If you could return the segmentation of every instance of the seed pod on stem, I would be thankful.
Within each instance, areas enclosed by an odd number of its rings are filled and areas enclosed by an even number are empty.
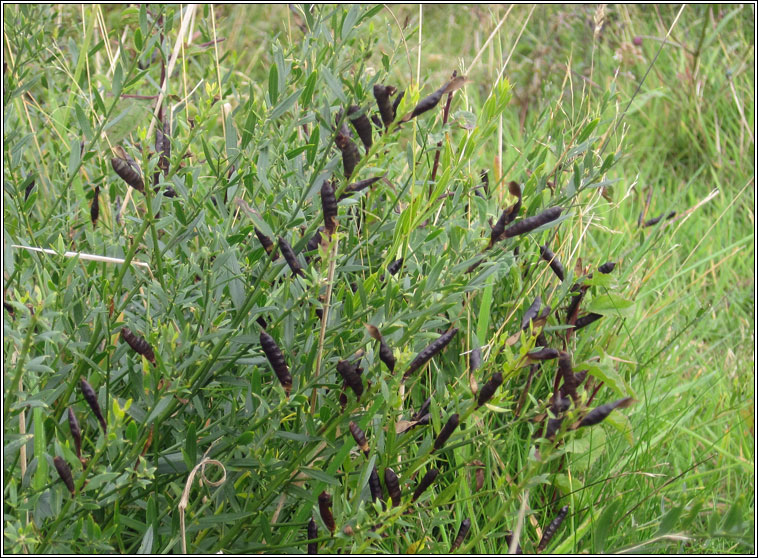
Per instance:
[[[358,400],[359,400],[363,392],[363,385],[361,377],[356,366],[345,360],[340,360],[337,364],[337,370],[343,378],[345,382],[354,392]]]
[[[322,239],[321,233],[324,229],[323,227],[319,227],[312,237],[308,241],[305,248],[305,258],[307,262],[310,262],[311,256],[307,255],[308,253],[316,251],[321,243]]]
[[[568,504],[560,510],[558,514],[545,529],[538,545],[537,552],[544,550],[557,531],[567,514],[569,509]]]
[[[384,496],[383,491],[380,480],[378,474],[376,466],[374,466],[370,475],[368,482],[373,501],[379,500],[383,502]]]
[[[362,142],[367,152],[372,147],[372,131],[371,124],[365,113],[360,113],[360,108],[356,105],[351,105],[348,110],[348,114],[351,122]]]
[[[483,385],[478,394],[477,407],[480,407],[489,401],[493,396],[498,387],[503,383],[503,375],[499,372],[495,372],[488,382]]]
[[[341,133],[338,133],[335,138],[335,143],[340,150],[342,155],[344,176],[349,179],[358,163],[360,159],[360,154],[356,145],[348,136]]]
[[[541,258],[549,263],[550,267],[561,282],[564,280],[564,270],[563,266],[552,251],[545,244],[540,247],[540,252]]]
[[[260,332],[260,341],[261,347],[286,393],[289,396],[292,384],[292,377],[279,347],[271,335],[264,331]]]
[[[144,183],[139,171],[139,167],[127,160],[119,157],[110,158],[112,167],[117,174],[131,187],[144,194]]]
[[[307,527],[307,538],[310,540],[318,538],[318,527],[312,516]],[[307,554],[312,555],[318,554],[318,542],[309,542],[307,546]]]
[[[434,443],[434,451],[437,451],[441,449],[457,427],[459,423],[459,414],[455,412],[448,420],[441,430]]]
[[[522,329],[526,329],[529,327],[529,323],[537,318],[541,304],[541,297],[538,295],[530,306],[525,313],[522,319],[521,326]]]
[[[129,328],[124,326],[121,330],[121,336],[134,351],[148,359],[153,365],[156,365],[155,355],[151,346],[145,339],[138,335],[133,333]]]
[[[583,427],[595,425],[601,422],[616,408],[624,408],[629,406],[636,401],[630,397],[626,397],[607,404],[602,405],[590,411],[579,423],[578,427]]]
[[[426,473],[419,483],[419,484],[413,494],[411,502],[415,502],[428,487],[433,483],[437,476],[438,476],[439,472],[436,468],[432,468]]]
[[[336,529],[335,521],[331,511],[332,497],[325,491],[319,494],[318,499],[319,509],[322,520],[331,533],[334,533]]]
[[[53,460],[56,469],[61,479],[64,483],[73,498],[75,495],[75,487],[70,467],[64,459],[56,455]]]
[[[99,186],[96,186],[90,208],[90,213],[91,221],[94,228],[99,217],[99,196],[100,190]]]
[[[598,271],[603,274],[609,274],[615,269],[616,263],[614,262],[610,261],[603,264],[598,267]]]
[[[503,236],[509,238],[530,232],[535,229],[559,218],[562,212],[562,207],[552,207],[534,216],[525,218],[512,225],[504,231]]]
[[[82,378],[80,382],[80,387],[84,398],[98,420],[105,434],[106,431],[106,422],[101,411],[95,392],[89,383]]]
[[[468,533],[470,529],[471,523],[470,519],[466,518],[462,522],[459,528],[457,535],[450,548],[449,553],[451,553],[459,547],[462,543]]]
[[[537,361],[551,360],[559,357],[559,350],[552,348],[546,347],[540,350],[527,353],[527,356],[530,360]]]
[[[576,330],[583,328],[593,323],[603,317],[601,314],[594,313],[590,313],[577,319],[574,325]]]
[[[394,117],[390,97],[395,94],[397,90],[394,86],[387,86],[379,84],[375,84],[373,87],[373,92],[381,117],[382,122],[387,129],[394,119]]]
[[[522,193],[520,185],[512,180],[509,184],[509,191],[513,196],[517,197],[517,202],[504,210],[496,223],[491,229],[490,242],[487,249],[492,247],[497,242],[506,238],[505,233],[505,227],[509,225],[518,215],[521,208],[522,198]]]
[[[73,410],[70,406],[67,410],[69,427],[74,443],[76,449],[77,457],[81,460],[82,456],[81,453],[81,431],[79,423]]]
[[[370,449],[364,432],[354,421],[350,421],[349,425],[349,429],[357,445],[360,447],[364,454],[368,457]]]
[[[276,253],[276,249],[272,239],[267,236],[255,226],[254,231],[256,236],[268,255],[272,255],[273,253],[272,259],[275,260],[278,258],[278,253]]]
[[[370,324],[366,324],[366,327],[372,337],[380,343],[379,354],[380,360],[389,368],[390,372],[394,372],[394,368],[396,360],[390,347],[385,343],[381,334],[377,328]]]
[[[380,176],[354,182],[348,185],[340,196],[340,200],[347,198],[352,193],[358,192],[364,190],[378,181],[384,177]]]
[[[279,248],[284,258],[294,275],[298,275],[304,277],[305,275],[294,251],[288,241],[282,237],[278,237]]]
[[[401,501],[401,492],[399,484],[399,480],[396,474],[389,466],[384,472],[384,477],[388,492],[392,501],[392,506],[394,507],[399,505]]]
[[[324,229],[330,237],[336,231],[337,225],[337,218],[338,208],[333,185],[330,180],[325,180],[321,187],[321,198],[325,224]]]
[[[428,96],[420,100],[411,112],[407,114],[403,117],[402,122],[406,122],[434,108],[439,102],[444,94],[454,91],[460,88],[466,83],[466,76],[457,76],[446,83],[440,88]]]
[[[424,366],[432,358],[446,347],[457,333],[459,329],[453,328],[443,334],[431,343],[419,353],[410,364],[403,377],[403,382],[412,374]]]

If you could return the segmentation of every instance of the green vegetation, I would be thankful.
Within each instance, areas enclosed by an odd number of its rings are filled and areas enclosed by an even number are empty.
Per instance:
[[[321,552],[505,552],[517,543],[526,552],[754,552],[754,6],[350,6],[224,6],[6,5],[4,11],[3,138],[4,551],[17,553],[108,552],[305,552],[309,541]],[[371,146],[365,149],[345,110],[352,104],[374,116],[374,84],[405,90],[392,125],[373,124]],[[323,222],[330,179],[339,200],[336,231],[308,244]],[[567,309],[581,289],[578,316],[603,316],[580,330],[567,325]],[[416,103],[449,82],[435,107],[410,119]],[[511,227],[555,207],[540,226],[517,236]],[[558,359],[535,361],[526,355],[542,345],[562,351]],[[597,425],[586,413],[613,402],[620,406]],[[563,281],[540,255],[544,244],[563,265]],[[382,177],[360,192],[346,188],[355,181]],[[607,261],[617,262],[610,274],[597,269]],[[430,487],[413,494],[427,472]]]

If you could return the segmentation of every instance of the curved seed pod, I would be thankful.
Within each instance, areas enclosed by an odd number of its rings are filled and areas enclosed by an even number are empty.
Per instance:
[[[542,552],[549,543],[564,520],[570,507],[567,505],[562,507],[558,514],[545,529],[538,545],[537,552]]]
[[[590,313],[577,319],[574,325],[577,330],[587,326],[593,323],[604,316],[600,314],[594,313]]]
[[[490,242],[488,249],[492,247],[495,243],[506,238],[505,229],[517,216],[521,208],[522,200],[522,193],[520,185],[516,181],[511,181],[508,186],[510,194],[518,198],[516,203],[503,211],[497,222],[491,229]]]
[[[68,421],[70,430],[76,449],[77,456],[81,461],[81,431],[79,423],[73,410],[70,406],[67,411],[68,417]]]
[[[388,492],[392,502],[392,506],[394,507],[399,505],[401,501],[401,492],[399,484],[399,480],[396,473],[389,467],[384,470],[384,477]]]
[[[576,390],[578,386],[577,378],[573,371],[571,355],[564,351],[560,351],[558,359],[558,371],[563,380],[562,391],[571,397],[576,405],[578,402],[578,395]]]
[[[424,366],[433,357],[444,349],[458,332],[458,328],[454,328],[443,334],[437,339],[432,342],[417,355],[410,364],[403,377],[403,382],[412,374]]]
[[[267,254],[272,255],[273,253],[273,260],[276,260],[278,258],[278,254],[276,251],[275,246],[272,240],[256,227],[255,226],[254,231],[260,243],[264,248]]]
[[[571,385],[575,391],[582,383],[585,379],[587,374],[587,370],[583,370],[574,374],[571,383]],[[564,382],[559,391],[561,397],[566,398],[569,396],[569,391],[567,386]],[[566,402],[566,408],[568,408],[568,399],[564,399]]]
[[[357,367],[346,360],[340,360],[337,364],[337,370],[343,378],[345,382],[354,392],[359,400],[363,392],[363,385],[361,377],[357,370]]]
[[[560,281],[564,281],[564,270],[563,266],[560,261],[556,258],[555,254],[545,245],[541,245],[540,248],[540,254],[543,260],[547,261],[553,271]]]
[[[660,222],[664,218],[664,214],[662,214],[656,217],[644,222],[642,225],[643,228],[653,226]],[[676,216],[676,211],[672,211],[666,215],[665,218],[667,220],[671,219]]]
[[[133,333],[129,328],[124,326],[121,330],[121,336],[134,351],[139,354],[144,356],[154,365],[156,365],[155,355],[151,346],[145,339],[138,335]]]
[[[342,153],[343,165],[343,171],[346,178],[349,178],[353,172],[360,159],[360,153],[355,143],[346,135],[339,133],[335,139],[335,143]]]
[[[378,181],[383,177],[381,176],[377,177],[374,177],[367,179],[362,180],[349,184],[344,190],[339,199],[341,200],[347,198],[352,193],[358,192],[364,190]]]
[[[401,101],[405,94],[405,90],[402,90],[396,97],[393,103],[392,102],[392,107],[393,121],[397,116],[397,109]]]
[[[318,499],[319,509],[322,520],[331,533],[335,533],[336,525],[331,511],[332,497],[325,491],[319,494]]]
[[[564,420],[564,416],[559,418],[549,418],[547,428],[545,432],[544,437],[548,439],[552,439],[558,431],[559,431]]]
[[[267,358],[279,380],[285,391],[288,397],[291,390],[292,382],[292,377],[279,347],[271,335],[264,331],[260,332],[260,344]]]
[[[444,445],[449,438],[457,427],[459,423],[459,414],[455,412],[448,420],[441,430],[434,443],[434,451],[440,450]]]
[[[611,261],[605,263],[598,267],[598,271],[601,273],[606,274],[610,274],[614,269],[616,265],[616,263]]]
[[[624,408],[629,406],[636,401],[630,397],[626,397],[607,404],[602,405],[591,410],[579,423],[578,427],[583,427],[595,425],[601,422],[616,408]]]
[[[466,518],[462,522],[460,526],[456,537],[453,542],[449,551],[451,553],[460,546],[468,533],[470,529],[471,523],[470,519]]]
[[[348,114],[351,122],[363,144],[367,152],[372,147],[372,131],[371,124],[365,113],[361,113],[354,116],[351,115],[360,112],[360,108],[356,105],[351,105],[348,110]]]
[[[503,235],[506,239],[527,233],[539,227],[557,219],[562,214],[562,207],[552,207],[535,216],[525,218],[512,225],[504,231]]]
[[[417,421],[422,417],[427,416],[430,407],[431,401],[431,397],[424,401],[424,402],[417,412],[413,415],[412,420]]]
[[[400,258],[392,262],[387,266],[387,271],[391,274],[389,275],[394,275],[399,271],[403,264],[403,258]]]
[[[117,174],[130,186],[135,189],[144,194],[144,182],[139,172],[125,159],[118,157],[111,157],[111,163],[112,167]]]
[[[35,185],[35,181],[34,179],[26,186],[25,190],[24,201],[27,201],[29,196],[31,193]]]
[[[80,386],[83,396],[101,425],[104,433],[106,432],[106,421],[102,414],[95,392],[89,383],[85,380],[81,378]]]
[[[91,204],[90,209],[90,213],[91,221],[94,228],[99,217],[99,196],[100,190],[99,186],[95,186],[94,195]]]
[[[379,355],[380,359],[388,368],[393,373],[396,361],[392,351],[386,343],[382,340],[380,342]]]
[[[419,418],[414,426],[419,425],[428,425],[430,422],[430,414],[428,413],[426,414],[425,414]]]
[[[337,213],[338,211],[334,188],[331,181],[325,180],[321,187],[321,198],[325,224],[324,229],[330,237],[336,230],[337,226]]]
[[[75,487],[70,467],[64,459],[56,455],[53,460],[56,469],[61,479],[64,483],[73,498],[75,495]]]
[[[316,251],[321,243],[322,239],[321,233],[324,229],[323,227],[319,227],[312,237],[308,241],[306,245],[305,250],[306,255],[305,258],[307,262],[310,262],[311,257],[306,254],[308,253]]]
[[[297,257],[288,241],[282,237],[278,237],[279,248],[284,258],[294,275],[305,276],[305,275],[298,261]]]
[[[527,354],[527,357],[532,360],[542,361],[555,359],[559,357],[559,350],[552,348],[546,347],[538,351],[533,351]]]
[[[472,350],[469,355],[469,365],[471,372],[479,368],[481,364],[481,348],[477,346],[477,347]]]
[[[505,533],[505,538],[507,547],[510,547],[512,536],[512,532],[509,531]],[[518,542],[515,551],[516,554],[523,554],[522,550]]]
[[[575,319],[579,306],[585,295],[588,287],[579,283],[575,283],[570,290],[572,292],[577,292],[579,293],[573,296],[569,305],[567,309],[567,314],[566,319],[567,323],[571,323],[572,319]]]
[[[413,494],[411,502],[415,502],[421,495],[434,481],[440,472],[435,468],[428,471],[421,480],[419,484]]]
[[[541,297],[538,295],[530,306],[525,313],[522,319],[521,326],[522,329],[526,329],[529,327],[529,323],[537,318],[541,304]]]
[[[376,114],[372,114],[371,117],[371,121],[375,127],[379,128],[380,130],[383,126],[383,124],[381,118]]]
[[[318,538],[318,527],[312,516],[307,527],[307,539],[311,540]],[[307,554],[312,555],[318,554],[318,542],[309,542],[307,546]]]
[[[480,407],[489,401],[493,396],[498,387],[503,383],[503,378],[501,372],[495,372],[488,382],[483,385],[478,394],[477,407]]]
[[[390,96],[394,95],[397,91],[394,86],[387,86],[379,84],[375,84],[373,87],[373,92],[381,117],[382,122],[387,129],[394,119],[394,115],[390,101]]]
[[[420,100],[411,112],[407,114],[403,117],[402,122],[406,122],[434,108],[439,102],[444,94],[452,92],[460,88],[466,83],[466,76],[456,76],[430,95]]]
[[[359,446],[366,456],[368,456],[370,451],[368,443],[365,434],[359,426],[354,422],[350,421],[349,425],[349,429],[357,445]]]
[[[379,500],[383,502],[384,496],[383,491],[378,474],[376,466],[374,466],[370,475],[368,482],[373,501]]]

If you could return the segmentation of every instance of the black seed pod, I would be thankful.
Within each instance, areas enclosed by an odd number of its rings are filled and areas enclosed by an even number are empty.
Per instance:
[[[393,119],[396,118],[397,114],[397,109],[399,105],[405,94],[405,90],[402,90],[396,97],[393,103],[392,104],[392,109]]]
[[[322,520],[331,533],[334,533],[336,526],[331,509],[332,497],[325,491],[318,495],[318,499],[319,509]]]
[[[390,347],[383,341],[380,341],[379,356],[381,361],[389,368],[390,372],[394,372],[396,360]]]
[[[635,402],[630,396],[607,404],[602,405],[590,411],[580,422],[578,426],[583,427],[595,425],[601,422],[616,408],[625,408]]]
[[[598,271],[601,273],[606,274],[610,274],[614,269],[616,265],[616,263],[611,261],[605,263],[598,267]]]
[[[373,501],[379,500],[383,502],[384,496],[383,491],[376,467],[375,465],[370,475],[368,482]]]
[[[428,414],[431,402],[431,397],[424,401],[424,402],[417,412],[413,415],[412,420],[417,421],[422,417]]]
[[[35,185],[35,180],[33,180],[26,186],[25,191],[24,201],[28,201],[27,200],[33,189]]]
[[[525,329],[529,327],[529,323],[537,318],[541,304],[541,297],[538,295],[530,306],[525,313],[522,319],[521,326],[522,329]]]
[[[311,518],[307,527],[307,539],[311,540],[318,538],[318,528],[316,523],[312,517]],[[307,554],[312,555],[318,554],[318,542],[309,542],[307,546]]]
[[[70,430],[76,449],[77,456],[81,461],[81,431],[79,423],[73,410],[70,406],[67,411],[68,417],[68,421]]]
[[[380,175],[379,177],[375,177],[358,181],[350,184],[345,188],[339,199],[341,200],[347,198],[352,193],[361,191],[367,188],[372,185],[378,181],[382,178]]]
[[[399,505],[401,501],[401,492],[399,484],[399,480],[396,473],[389,467],[384,470],[384,476],[385,482],[389,495],[392,500],[392,506],[394,507]]]
[[[331,181],[325,180],[321,188],[321,198],[325,224],[324,229],[330,237],[336,230],[337,226],[337,201],[335,195],[334,188]]]
[[[421,480],[419,484],[413,494],[412,498],[412,502],[415,502],[421,495],[434,481],[440,472],[435,468],[428,471]]]
[[[73,498],[75,495],[75,487],[70,467],[64,459],[56,455],[53,460],[56,469],[61,479],[64,483]]]
[[[345,382],[354,392],[357,398],[359,399],[363,392],[363,385],[361,377],[357,370],[356,366],[345,360],[340,360],[337,364],[337,370],[343,378]]]
[[[387,86],[379,84],[375,84],[373,87],[373,93],[376,100],[383,124],[387,129],[394,119],[394,115],[390,101],[390,96],[394,95],[397,90],[392,86]]]
[[[293,274],[296,275],[305,276],[305,275],[291,246],[287,240],[279,236],[278,241],[279,248],[285,260],[289,266]]]
[[[154,366],[156,363],[155,356],[152,348],[148,342],[145,339],[138,335],[133,333],[128,327],[122,327],[121,332],[122,337],[136,353],[145,356]]]
[[[433,357],[444,349],[458,332],[458,328],[454,328],[440,336],[440,337],[432,342],[417,355],[410,364],[403,377],[403,382],[412,374],[424,366]]]
[[[368,443],[365,434],[359,426],[354,422],[350,421],[349,425],[349,429],[357,445],[359,446],[366,456],[368,456],[370,451]]]
[[[450,548],[449,553],[451,553],[459,547],[462,543],[468,533],[470,529],[471,523],[470,519],[466,518],[462,522],[459,528],[457,535]]]
[[[112,167],[117,174],[130,186],[135,189],[144,194],[144,183],[138,169],[133,168],[137,165],[132,165],[130,161],[117,157],[113,157],[111,160]]]
[[[419,418],[417,421],[416,425],[428,425],[430,421],[430,414],[427,413]]]
[[[577,319],[575,323],[575,329],[580,329],[589,325],[593,323],[604,316],[600,314],[594,313],[590,313]]]
[[[94,195],[91,204],[90,209],[90,213],[91,221],[94,228],[99,217],[99,194],[100,190],[99,186],[95,186]]]
[[[555,534],[568,513],[569,507],[567,504],[566,506],[562,507],[555,519],[546,527],[544,531],[537,548],[537,552],[542,552],[549,543]]]
[[[399,271],[403,264],[403,258],[400,258],[392,262],[387,266],[387,271],[391,274],[389,275],[394,275]]]
[[[403,117],[404,122],[416,117],[434,108],[439,102],[445,93],[450,93],[458,89],[464,84],[466,80],[465,76],[456,76],[430,95],[420,100],[411,112]]]
[[[81,378],[80,386],[83,396],[101,425],[104,433],[106,432],[106,422],[101,411],[95,392],[89,383],[85,380]]]
[[[481,364],[481,347],[476,347],[470,352],[469,357],[469,365],[471,372],[479,368]]]
[[[569,397],[570,393],[570,388],[575,391],[582,383],[586,377],[587,373],[587,370],[583,370],[574,374],[569,384],[564,383],[561,387],[559,391],[561,397],[565,398]],[[566,409],[568,406],[568,399],[564,399],[567,403]]]
[[[540,247],[540,254],[543,260],[547,261],[553,271],[560,281],[564,281],[564,270],[563,266],[552,251],[545,244]]]
[[[365,113],[360,114],[352,115],[360,111],[359,107],[355,105],[351,105],[348,110],[348,114],[351,122],[362,142],[367,152],[372,147],[372,131],[371,124]]]
[[[562,214],[562,207],[552,207],[535,216],[525,218],[506,229],[503,234],[506,239],[527,233],[539,227],[557,219]]]
[[[657,217],[651,219],[643,223],[642,226],[643,228],[653,226],[660,222],[664,218],[664,214],[662,214]],[[676,211],[672,211],[667,215],[666,214],[665,219],[668,220],[672,218],[676,215]]]
[[[505,229],[518,215],[521,208],[522,198],[522,194],[520,185],[514,181],[509,182],[509,192],[518,198],[516,203],[503,211],[496,224],[492,227],[489,248],[491,248],[497,242],[506,238]]]
[[[264,248],[267,254],[272,255],[273,253],[273,258],[275,261],[278,257],[278,253],[276,253],[275,245],[271,239],[260,231],[256,226],[254,232],[260,243]]]
[[[260,332],[260,343],[264,352],[287,395],[290,393],[292,384],[292,377],[289,371],[281,351],[279,347],[271,335],[264,331]]]
[[[459,423],[459,414],[455,412],[448,420],[441,430],[434,443],[434,451],[440,450],[444,445],[449,438],[457,427]]]
[[[360,159],[360,153],[355,143],[346,135],[339,133],[335,139],[335,143],[342,153],[344,177],[348,178],[351,176]]]
[[[547,429],[544,435],[544,437],[551,440],[560,429],[564,419],[563,417],[560,418],[550,418],[548,421]]]
[[[529,359],[541,361],[555,359],[559,357],[559,350],[552,348],[546,347],[538,351],[533,351],[527,354],[527,356]]]
[[[478,394],[477,406],[480,407],[489,401],[493,396],[498,387],[502,384],[503,380],[502,374],[499,372],[495,372],[488,382],[483,385]]]
[[[580,284],[581,283],[575,283],[570,290],[572,292],[578,292],[578,294],[573,296],[569,305],[567,311],[566,321],[569,322],[578,310],[579,306],[585,295],[588,287]]]
[[[308,241],[305,248],[305,253],[316,251],[321,243],[322,238],[321,233],[324,229],[323,227],[319,227],[315,233]],[[306,261],[310,261],[310,256],[306,255]]]

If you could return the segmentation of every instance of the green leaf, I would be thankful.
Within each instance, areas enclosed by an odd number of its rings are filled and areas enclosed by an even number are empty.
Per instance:
[[[322,67],[321,72],[322,76],[326,82],[327,85],[332,92],[339,101],[346,104],[347,100],[344,94],[342,85],[338,79],[331,72],[327,67]]]
[[[284,99],[273,109],[270,115],[270,119],[275,119],[279,117],[285,113],[293,106],[300,96],[302,91],[303,90],[299,89],[292,93]]]
[[[121,94],[122,89],[123,85],[123,70],[121,65],[118,61],[115,65],[111,91],[114,97],[118,98]]]
[[[317,79],[318,73],[317,69],[310,73],[306,81],[305,87],[303,89],[301,93],[300,102],[301,105],[304,109],[310,107],[311,102]]]
[[[270,106],[275,106],[277,102],[278,98],[278,70],[276,64],[272,63],[269,73],[269,96]]]
[[[143,424],[148,425],[168,407],[172,402],[173,398],[172,396],[168,396],[160,399],[158,403],[147,418]]]
[[[597,126],[599,122],[599,118],[596,118],[589,123],[588,123],[580,133],[575,142],[580,144],[589,138],[590,135],[594,130]]]
[[[582,362],[575,365],[575,370],[582,370],[586,369],[590,375],[604,382],[606,386],[612,390],[620,397],[625,397],[627,394],[624,381],[621,377],[609,363],[605,362],[601,363],[587,362]]]
[[[615,500],[606,507],[595,524],[594,537],[594,552],[599,553],[603,553],[605,549],[605,545],[610,529],[612,521],[616,518],[616,511],[622,501],[619,500]]]
[[[494,278],[490,276],[487,281],[487,285],[483,291],[481,305],[480,303],[479,316],[476,334],[479,341],[481,343],[486,339],[487,331],[489,326],[493,289]]]
[[[188,469],[192,469],[197,462],[197,441],[196,426],[194,422],[189,425],[185,434],[185,451],[188,461],[187,463]]]
[[[678,506],[669,510],[661,519],[658,531],[655,536],[660,536],[669,533],[676,525],[684,509],[684,506]]]
[[[318,481],[320,481],[330,485],[336,486],[340,486],[340,481],[331,475],[323,471],[316,469],[304,467],[300,467],[300,471],[306,475]]]
[[[153,527],[151,524],[147,529],[143,537],[143,539],[137,551],[137,554],[152,554],[153,538]]]
[[[623,317],[634,317],[634,302],[626,299],[616,294],[609,293],[594,297],[586,308],[588,312],[598,313],[605,316],[614,314]]]
[[[77,170],[79,166],[81,154],[80,140],[74,138],[71,140],[70,147],[70,151],[68,165],[68,173],[69,177],[73,176]]]

